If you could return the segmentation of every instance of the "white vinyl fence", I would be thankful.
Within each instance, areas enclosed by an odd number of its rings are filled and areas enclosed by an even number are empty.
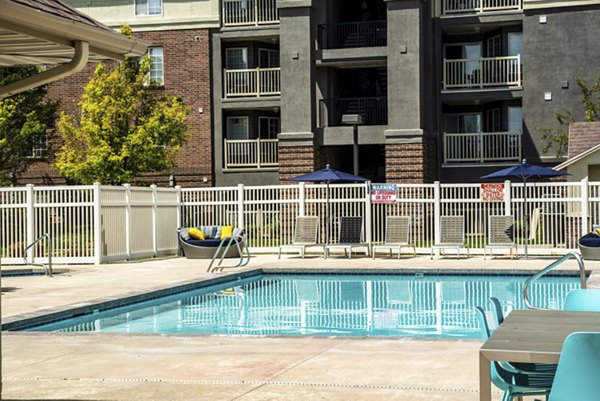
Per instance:
[[[577,239],[590,230],[593,224],[600,224],[600,183],[583,181],[569,183],[527,183],[527,208],[524,207],[524,187],[522,183],[505,182],[501,201],[482,201],[480,184],[397,184],[396,202],[392,204],[372,203],[368,184],[317,184],[301,183],[292,185],[223,187],[219,188],[171,188],[91,185],[87,186],[72,186],[0,188],[0,255],[3,263],[23,263],[23,257],[40,264],[47,260],[47,244],[42,241],[25,255],[22,249],[47,232],[51,236],[53,260],[58,263],[97,263],[177,253],[177,228],[204,225],[232,225],[246,228],[248,242],[253,252],[274,252],[279,245],[292,243],[296,216],[313,215],[320,217],[319,241],[335,243],[338,233],[338,224],[340,216],[364,216],[364,237],[367,242],[384,241],[386,215],[404,215],[412,217],[411,236],[419,253],[428,253],[440,236],[438,223],[440,215],[464,215],[466,239],[472,254],[481,254],[487,240],[488,219],[490,215],[513,215],[515,220],[515,240],[522,255],[525,241],[531,255],[560,255],[577,248]],[[525,228],[526,214],[531,229],[529,234]]]

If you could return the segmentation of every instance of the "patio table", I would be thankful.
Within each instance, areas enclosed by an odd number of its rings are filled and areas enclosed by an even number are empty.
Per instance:
[[[501,361],[547,363],[558,363],[564,340],[571,333],[581,331],[596,332],[600,331],[600,312],[584,312],[545,310],[513,310],[488,340],[480,347],[479,358],[480,401],[491,401],[490,361]]]

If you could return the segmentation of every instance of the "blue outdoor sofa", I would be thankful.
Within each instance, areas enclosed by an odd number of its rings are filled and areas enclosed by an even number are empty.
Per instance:
[[[584,260],[600,260],[600,235],[595,232],[591,232],[579,238],[578,243],[579,249],[582,256]]]

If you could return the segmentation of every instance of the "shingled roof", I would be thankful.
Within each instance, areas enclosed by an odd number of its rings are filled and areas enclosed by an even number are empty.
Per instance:
[[[111,30],[108,27],[88,16],[70,7],[58,0],[11,0],[15,3],[18,3],[31,8],[66,19],[78,22],[106,30]]]

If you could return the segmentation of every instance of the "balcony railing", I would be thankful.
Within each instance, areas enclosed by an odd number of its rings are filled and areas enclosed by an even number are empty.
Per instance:
[[[224,93],[225,97],[246,97],[250,96],[255,97],[280,95],[280,67],[276,68],[264,68],[246,69],[232,70],[224,69]]]
[[[518,87],[522,86],[521,55],[511,56],[471,59],[464,59],[450,60],[444,59],[443,84],[443,89],[465,88],[504,87]]]
[[[260,139],[238,140],[231,140],[225,139],[225,168],[266,168],[278,166],[278,139]]]
[[[443,7],[442,11],[443,15],[461,14],[470,13],[481,13],[501,11],[517,11],[522,10],[522,0],[442,0]]]
[[[386,46],[387,40],[387,25],[385,20],[377,21],[359,22],[330,24],[320,25],[319,30],[320,37],[319,42],[324,49],[350,48],[367,47]]]
[[[223,26],[253,26],[273,24],[279,24],[279,18],[278,11],[276,7],[276,0],[222,0],[222,22]]]
[[[522,132],[514,131],[516,132],[501,132],[457,133],[443,133],[444,149],[444,162],[449,164],[472,163],[511,162],[519,162],[521,159],[521,144]]]
[[[362,116],[362,125],[386,125],[388,120],[387,97],[367,97],[363,98],[350,98],[324,99],[320,101],[319,127],[336,126],[342,126],[342,115],[347,114],[358,114]]]

